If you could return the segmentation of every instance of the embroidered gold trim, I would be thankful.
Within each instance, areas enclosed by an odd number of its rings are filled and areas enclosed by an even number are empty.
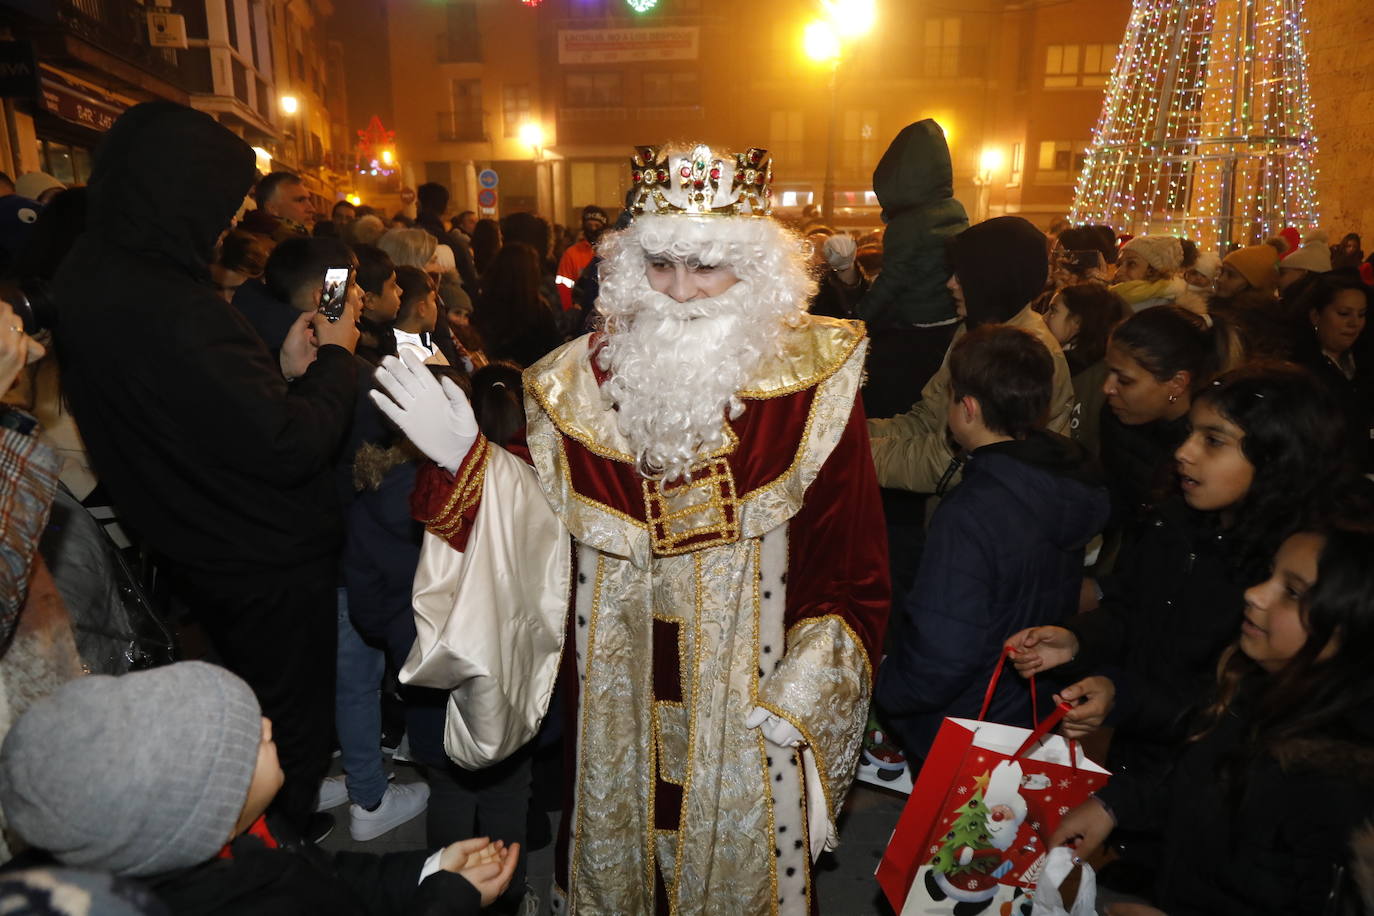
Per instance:
[[[685,858],[683,841],[692,789],[692,775],[695,759],[698,707],[699,701],[696,678],[700,671],[702,648],[701,619],[703,603],[702,594],[702,553],[693,553],[694,600],[692,624],[693,628],[693,676],[684,686],[690,689],[683,694],[690,707],[687,748],[688,760],[686,765],[678,832],[677,853],[675,857],[673,882],[669,892],[670,912],[676,913],[683,863]]]
[[[591,681],[593,666],[596,633],[599,621],[606,556],[598,553],[591,605],[589,613],[587,644],[584,666],[583,684]],[[575,822],[570,838],[567,873],[569,898],[576,901],[575,893],[581,850],[581,838],[585,815],[584,805],[586,800],[580,778],[576,779],[577,807]],[[586,752],[586,727],[591,711],[591,703],[585,687],[579,689],[580,714],[577,754],[579,772],[581,755]]]
[[[697,466],[690,481],[663,486],[659,481],[646,479],[642,482],[646,514],[653,552],[659,556],[670,556],[735,543],[740,537],[739,505],[733,475],[727,462],[721,458]]]
[[[490,442],[480,434],[473,447],[479,451],[477,457],[467,462],[454,486],[449,498],[440,513],[426,523],[426,528],[438,536],[446,539],[456,533],[464,523],[464,514],[479,503],[485,480],[486,471],[490,456]]]
[[[866,335],[863,322],[810,316],[807,327],[795,333],[809,335],[810,343],[800,347],[789,347],[787,353],[771,359],[760,369],[759,377],[749,386],[736,394],[741,399],[761,400],[779,397],[805,390],[823,383],[843,365]]]

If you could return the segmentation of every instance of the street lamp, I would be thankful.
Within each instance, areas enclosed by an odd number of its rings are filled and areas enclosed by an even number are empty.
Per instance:
[[[876,19],[875,0],[820,0],[826,17],[808,24],[803,34],[803,48],[808,57],[817,63],[829,65],[830,115],[825,177],[822,204],[822,218],[828,223],[833,221],[835,189],[835,165],[839,115],[837,83],[838,72],[845,48],[845,43],[861,37],[871,31]]]
[[[284,114],[292,115],[296,114],[299,109],[299,101],[296,96],[287,94],[280,97],[279,102],[281,110]]]
[[[532,148],[536,160],[540,158],[544,141],[544,133],[542,128],[537,122],[524,122],[518,129],[518,137],[520,142]]]
[[[978,189],[978,205],[977,210],[980,221],[988,219],[990,188],[994,174],[1000,170],[1004,162],[1004,153],[999,147],[986,147],[980,153],[977,172],[974,177],[974,182]]]

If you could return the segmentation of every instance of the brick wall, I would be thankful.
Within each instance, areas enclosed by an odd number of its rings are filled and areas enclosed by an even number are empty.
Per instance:
[[[1374,238],[1374,4],[1366,0],[1307,0],[1306,13],[1310,31],[1308,49],[1310,82],[1319,144],[1318,166],[1320,171],[1317,191],[1322,213],[1321,225],[1328,231],[1334,244],[1347,231],[1359,232],[1368,239]],[[1365,249],[1370,250],[1371,242],[1366,240]]]

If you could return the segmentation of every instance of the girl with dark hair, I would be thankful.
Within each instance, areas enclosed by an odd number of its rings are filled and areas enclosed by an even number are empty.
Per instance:
[[[472,405],[481,431],[493,445],[504,446],[523,433],[525,426],[524,399],[521,367],[509,362],[487,364],[472,375]]]
[[[1364,285],[1353,271],[1316,274],[1299,306],[1312,329],[1299,340],[1295,348],[1297,361],[1308,368],[1331,389],[1345,410],[1352,454],[1364,471],[1374,471],[1374,366],[1370,366],[1370,336],[1365,333],[1372,290]]]
[[[1285,537],[1360,488],[1363,481],[1350,475],[1341,450],[1343,420],[1335,403],[1308,372],[1287,364],[1249,366],[1221,376],[1196,397],[1191,410],[1191,432],[1176,451],[1178,494],[1160,505],[1124,552],[1113,574],[1089,585],[1100,603],[1085,601],[1083,612],[1059,626],[1031,628],[1007,641],[1017,650],[1016,667],[1024,676],[1056,669],[1055,677],[1079,680],[1060,694],[1067,701],[1087,700],[1066,717],[1066,734],[1081,735],[1095,729],[1112,709],[1116,728],[1108,763],[1112,772],[1157,768],[1172,757],[1186,732],[1187,713],[1203,700],[1214,664],[1241,624],[1244,588],[1263,578],[1268,560]],[[1153,837],[1130,837],[1127,868],[1152,866]],[[1160,635],[1167,637],[1167,651],[1160,651]]]
[[[510,242],[503,246],[484,278],[482,294],[479,298],[472,323],[482,338],[486,357],[492,361],[511,361],[524,369],[562,343],[554,314],[542,296],[543,283],[541,262],[538,252],[529,245],[519,242]]]
[[[1099,452],[1099,420],[1105,399],[1103,387],[1107,370],[1105,360],[1108,339],[1113,329],[1132,314],[1124,301],[1101,284],[1082,283],[1064,287],[1053,298],[1045,318],[1048,328],[1063,347],[1077,401],[1070,424],[1073,438],[1082,443],[1095,455]]]
[[[1229,364],[1232,352],[1231,336],[1224,322],[1198,314],[1181,306],[1165,305],[1140,311],[1113,329],[1105,351],[1105,379],[1102,389],[1107,405],[1100,415],[1100,455],[1114,500],[1114,527],[1128,526],[1138,521],[1154,502],[1157,492],[1167,485],[1168,459],[1186,434],[1188,414],[1194,394]]]
[[[1350,839],[1374,813],[1374,678],[1369,665],[1374,646],[1374,532],[1366,524],[1344,522],[1291,534],[1277,550],[1267,579],[1246,591],[1239,636],[1220,657],[1214,701],[1197,716],[1197,730],[1175,764],[1158,771],[1119,774],[1105,789],[1066,816],[1049,842],[1053,845],[1076,839],[1082,856],[1101,844],[1115,827],[1160,827],[1165,841],[1151,900],[1174,916],[1198,913],[1284,914],[1354,912],[1339,905],[1349,889],[1341,879],[1351,860]]]

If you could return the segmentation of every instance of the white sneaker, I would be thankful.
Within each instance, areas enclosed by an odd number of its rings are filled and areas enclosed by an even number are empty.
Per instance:
[[[322,812],[342,805],[349,800],[344,775],[325,777],[321,784],[315,809],[316,812]]]
[[[363,842],[374,839],[420,815],[426,810],[431,787],[424,783],[399,783],[389,785],[379,806],[372,812],[356,804],[350,805],[350,834],[353,840]]]

